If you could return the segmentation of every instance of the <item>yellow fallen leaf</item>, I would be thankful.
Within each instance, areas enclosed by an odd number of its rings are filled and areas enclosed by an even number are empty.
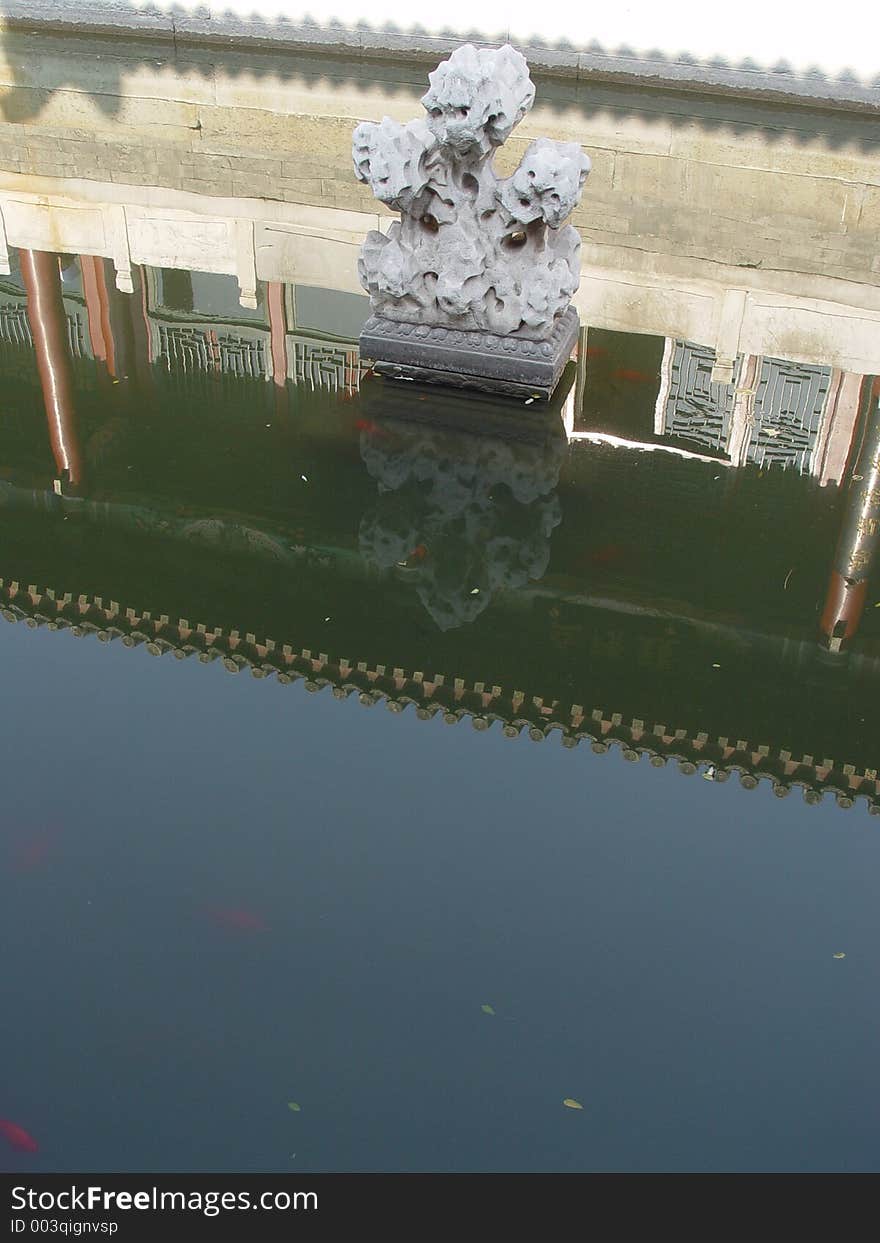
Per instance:
[[[843,952],[837,952],[833,954],[834,959],[844,959],[847,955]]]
[[[293,1112],[301,1112],[301,1107],[299,1103],[292,1101],[288,1103],[288,1109]]]
[[[488,1015],[492,1015],[494,1016],[496,1012],[492,1006],[488,1004],[483,1004],[481,1007],[482,1012]]]
[[[563,1105],[574,1110],[583,1110],[583,1104],[572,1098],[565,1098],[563,1101]]]

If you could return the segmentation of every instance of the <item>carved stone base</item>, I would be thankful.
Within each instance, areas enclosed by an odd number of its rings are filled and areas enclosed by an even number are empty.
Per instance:
[[[557,321],[550,336],[543,342],[512,336],[503,337],[487,333],[399,323],[374,315],[367,320],[359,341],[362,358],[372,360],[375,372],[389,377],[518,396],[549,399],[577,341],[579,322],[576,310],[570,306]]]

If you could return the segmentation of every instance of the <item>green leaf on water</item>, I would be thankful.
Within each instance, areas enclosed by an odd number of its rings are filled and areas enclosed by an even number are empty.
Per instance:
[[[572,1098],[565,1098],[562,1103],[567,1107],[574,1110],[583,1110],[583,1104]]]
[[[847,955],[843,952],[837,952],[833,954],[833,959],[844,959]]]
[[[481,1007],[481,1011],[485,1014],[494,1016],[496,1012],[492,1006],[485,1002]]]
[[[288,1109],[293,1112],[300,1112],[301,1108],[300,1104],[294,1101],[290,1101],[288,1104]]]

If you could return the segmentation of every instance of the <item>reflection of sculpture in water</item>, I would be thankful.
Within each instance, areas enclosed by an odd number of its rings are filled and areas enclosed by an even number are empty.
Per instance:
[[[515,589],[544,575],[550,558],[550,535],[561,520],[561,508],[555,490],[567,442],[560,422],[558,435],[543,445],[525,444],[429,426],[389,420],[361,435],[361,454],[369,472],[379,485],[378,501],[363,518],[358,536],[364,561],[384,571],[397,567],[398,572],[413,580],[419,599],[442,631],[474,622],[499,589]]]

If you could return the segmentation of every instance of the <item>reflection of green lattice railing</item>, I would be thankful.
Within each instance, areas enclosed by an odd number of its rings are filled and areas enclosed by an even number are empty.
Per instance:
[[[758,372],[749,383],[752,387],[740,387],[750,361],[740,354],[736,360],[732,384],[713,383],[711,373],[717,357],[712,349],[676,339],[668,343],[660,401],[662,417],[657,431],[694,443],[709,452],[725,454],[732,452],[738,411],[742,420],[738,460],[764,467],[790,468],[805,474],[810,470],[831,385],[831,367],[785,362],[768,356],[752,361]],[[742,400],[747,398],[747,408],[739,409]]]
[[[0,303],[0,343],[7,346],[22,346],[32,349],[33,343],[24,303],[19,302]]]
[[[348,342],[337,342],[301,335],[287,334],[288,366],[289,375],[295,384],[305,384],[313,388],[335,392],[349,388],[358,388],[360,369],[359,353],[355,344]]]
[[[20,298],[16,300],[0,303],[0,345],[24,348],[33,351],[33,340],[25,302]],[[71,307],[67,304],[65,308],[66,313],[68,344],[73,358],[77,359],[91,356],[88,331],[84,308],[77,306]]]
[[[202,326],[191,326],[158,323],[157,328],[158,358],[170,372],[181,374],[222,375],[249,378],[265,378],[267,374],[267,353],[265,333],[246,335],[242,333],[222,332]]]
[[[83,316],[79,313],[68,310],[67,315],[68,341],[72,357],[76,359],[92,356],[88,344],[89,340],[87,326],[84,322]]]

